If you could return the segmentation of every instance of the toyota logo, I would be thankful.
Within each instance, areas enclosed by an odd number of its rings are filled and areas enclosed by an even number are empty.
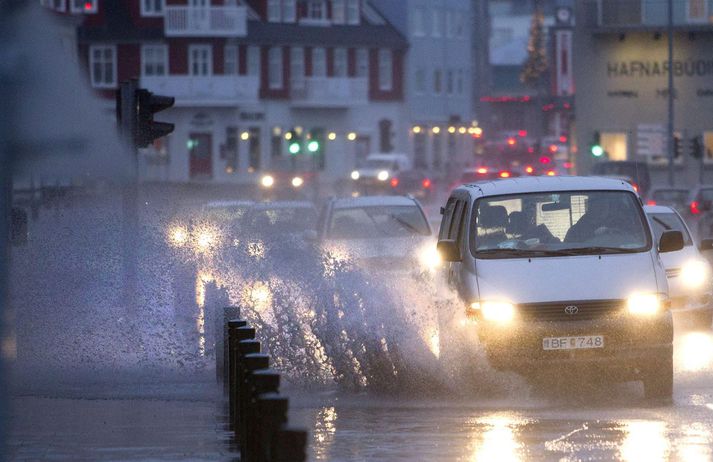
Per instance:
[[[578,307],[573,305],[568,305],[570,306],[566,306],[564,310],[568,315],[574,315],[578,313],[579,309]]]

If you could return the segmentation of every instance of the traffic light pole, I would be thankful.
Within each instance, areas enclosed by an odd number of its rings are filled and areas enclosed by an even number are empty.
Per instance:
[[[667,37],[668,41],[668,96],[667,100],[668,106],[668,125],[667,130],[668,152],[668,182],[670,186],[674,186],[674,90],[673,67],[673,0],[667,0],[668,12]]]

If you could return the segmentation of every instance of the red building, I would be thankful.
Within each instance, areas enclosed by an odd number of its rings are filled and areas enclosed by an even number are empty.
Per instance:
[[[260,172],[298,169],[318,170],[325,181],[345,177],[360,157],[389,148],[407,152],[409,127],[403,114],[403,66],[407,40],[366,0],[42,0],[44,5],[63,13],[85,16],[77,34],[79,58],[86,64],[90,83],[113,105],[114,91],[122,80],[138,77],[141,87],[176,98],[175,107],[161,114],[160,119],[177,125],[173,134],[142,153],[142,172],[148,180],[187,181],[255,181]],[[288,145],[300,140],[301,153],[290,155]],[[311,154],[307,149],[307,140],[318,140],[318,150]]]

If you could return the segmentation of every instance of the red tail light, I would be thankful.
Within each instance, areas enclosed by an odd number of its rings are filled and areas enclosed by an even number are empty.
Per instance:
[[[399,184],[399,179],[395,177],[393,177],[390,181],[391,186],[394,188],[396,188]]]
[[[499,173],[499,177],[502,178],[509,178],[511,176],[510,172],[506,171],[502,171]]]
[[[550,158],[546,156],[542,156],[541,158],[540,156],[539,162],[543,164],[548,164],[552,161],[551,160]]]
[[[422,180],[422,184],[423,188],[428,189],[432,186],[432,183],[430,179],[429,178],[425,178]]]
[[[507,144],[510,146],[512,146],[516,144],[516,140],[513,138],[508,138],[507,140]]]
[[[632,182],[632,186],[635,191],[636,192],[638,193],[639,192],[639,188],[637,184],[633,183]]]
[[[694,215],[700,214],[699,204],[698,201],[692,201],[690,205],[690,213]]]
[[[647,201],[647,205],[651,206],[655,206],[656,205],[656,201],[651,199]]]

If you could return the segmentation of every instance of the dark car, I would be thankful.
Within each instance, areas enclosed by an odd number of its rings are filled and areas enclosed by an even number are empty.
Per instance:
[[[393,193],[400,195],[411,195],[423,200],[427,200],[432,196],[434,189],[434,181],[430,175],[425,171],[421,170],[409,170],[398,173],[390,179],[390,185]]]
[[[649,170],[648,164],[644,162],[630,161],[603,161],[595,164],[592,173],[597,176],[625,176],[632,179],[636,190],[643,197],[647,197],[651,186]]]

